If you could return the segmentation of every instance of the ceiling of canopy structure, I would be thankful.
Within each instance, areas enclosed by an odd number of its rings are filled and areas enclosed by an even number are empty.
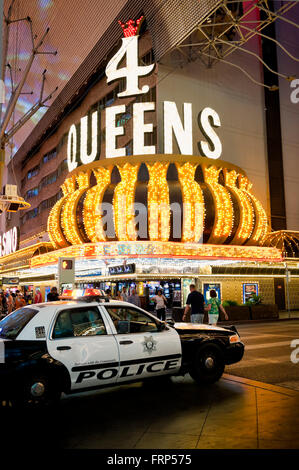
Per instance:
[[[112,0],[107,1],[83,0],[74,0],[70,1],[60,0],[4,0],[4,14],[7,16],[11,4],[11,18],[12,22],[9,27],[7,62],[5,77],[6,100],[8,100],[11,93],[11,84],[16,85],[20,80],[30,57],[32,47],[31,30],[30,22],[26,18],[31,17],[32,30],[36,45],[49,27],[49,30],[40,49],[40,52],[57,52],[57,54],[38,54],[35,58],[23,88],[23,93],[18,100],[15,111],[9,124],[8,129],[12,127],[22,115],[24,115],[39,98],[42,84],[42,74],[46,69],[43,97],[46,97],[59,87],[46,104],[50,105],[62,90],[64,86],[125,4],[127,0]],[[47,110],[47,107],[42,107],[34,115],[15,135],[8,148],[13,155]],[[24,21],[14,21],[24,18]]]

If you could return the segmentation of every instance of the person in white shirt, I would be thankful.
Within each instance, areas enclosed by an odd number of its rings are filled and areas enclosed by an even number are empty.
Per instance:
[[[153,297],[153,301],[155,302],[155,307],[157,315],[157,316],[160,320],[165,321],[166,313],[166,305],[167,301],[165,297],[162,292],[162,290],[158,290],[158,291],[157,295]]]
[[[122,289],[122,294],[121,292],[122,300],[122,301],[127,302],[128,300],[128,296],[126,287],[124,286]]]

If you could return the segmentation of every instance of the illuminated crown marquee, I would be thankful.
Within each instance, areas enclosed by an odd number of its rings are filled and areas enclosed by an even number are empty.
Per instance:
[[[194,243],[200,241],[202,235],[204,244],[245,245],[259,246],[268,231],[266,214],[261,204],[251,192],[251,184],[246,175],[240,168],[220,160],[214,160],[203,157],[179,155],[146,155],[144,156],[133,156],[128,159],[118,158],[97,161],[77,168],[69,174],[62,186],[63,196],[53,207],[48,218],[48,232],[53,245],[57,249],[79,244],[113,241],[137,242],[137,241]],[[141,207],[145,207],[146,234],[140,229],[136,216]],[[113,226],[114,237],[107,236],[107,216],[106,207],[110,204],[112,208],[110,221]],[[177,233],[174,208],[179,208],[182,214],[179,239]]]

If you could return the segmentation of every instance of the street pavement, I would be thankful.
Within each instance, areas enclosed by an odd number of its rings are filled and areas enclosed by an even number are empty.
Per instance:
[[[24,447],[26,451],[48,449],[55,455],[57,449],[154,449],[154,453],[159,449],[299,449],[299,416],[297,412],[299,404],[299,392],[293,390],[244,379],[225,374],[218,383],[208,386],[197,386],[188,375],[183,378],[173,378],[167,386],[138,383],[104,390],[94,393],[87,392],[80,395],[63,398],[60,403],[54,410],[32,411],[22,414],[8,407],[1,409],[1,420],[5,427],[5,431],[1,437],[1,446],[6,449],[8,445],[17,445],[18,450]]]
[[[17,442],[17,448],[41,450],[76,449],[170,449],[299,449],[299,392],[298,388],[299,374],[299,364],[292,364],[290,360],[290,341],[299,338],[299,320],[294,320],[237,325],[246,347],[245,357],[240,364],[229,366],[220,381],[212,385],[199,386],[194,383],[190,376],[174,377],[169,381],[139,383],[101,390],[95,393],[87,392],[72,396],[64,396],[58,405],[53,409],[20,412],[6,405],[1,410],[1,422],[6,425],[1,437],[1,445],[5,448]]]
[[[291,354],[295,348],[291,348],[291,342],[296,339],[298,340],[297,348],[299,345],[299,317],[298,319],[287,321],[262,322],[250,324],[236,325],[242,341],[245,345],[245,353],[241,362],[226,367],[226,372],[234,375],[294,389],[299,391],[299,363],[295,364],[291,362]],[[297,356],[299,359],[299,350]]]

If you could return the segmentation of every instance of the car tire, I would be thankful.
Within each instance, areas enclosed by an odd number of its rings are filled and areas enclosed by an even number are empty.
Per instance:
[[[210,384],[215,382],[219,380],[224,372],[225,364],[222,350],[218,345],[214,344],[206,344],[198,349],[195,354],[194,362],[192,364],[189,372],[194,381],[200,384]]]
[[[34,408],[47,406],[51,406],[55,404],[59,401],[61,395],[61,391],[56,387],[55,388],[54,382],[50,377],[43,374],[35,374],[25,378],[17,387],[16,393],[14,393],[12,397],[11,402],[14,407],[29,408]]]

